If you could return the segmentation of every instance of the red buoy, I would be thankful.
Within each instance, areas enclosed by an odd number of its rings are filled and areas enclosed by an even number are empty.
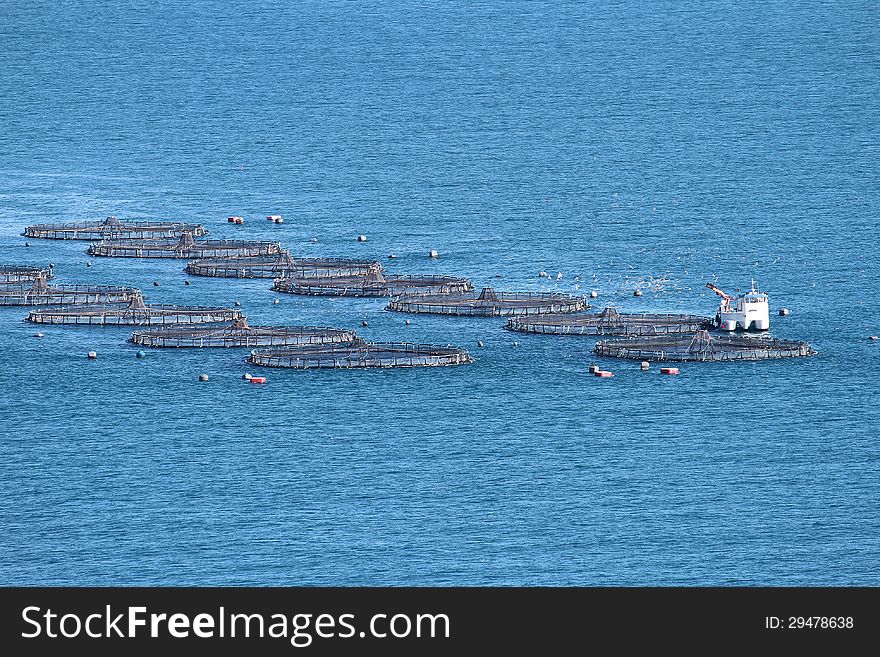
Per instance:
[[[594,376],[601,378],[612,378],[614,374],[610,371],[600,370],[596,370],[598,371],[594,372]]]
[[[661,374],[672,375],[676,375],[680,374],[679,368],[675,367],[664,367],[660,369]]]
[[[264,377],[252,377],[249,379],[251,384],[265,384],[268,380]]]

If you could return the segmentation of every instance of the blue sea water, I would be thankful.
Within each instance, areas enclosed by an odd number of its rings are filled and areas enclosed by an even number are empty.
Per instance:
[[[59,281],[140,284],[152,302],[241,304],[252,323],[355,326],[366,339],[454,343],[470,348],[477,362],[465,367],[382,371],[269,371],[267,386],[246,385],[243,350],[160,351],[139,360],[124,328],[46,327],[39,341],[22,308],[0,308],[0,582],[7,584],[248,584],[541,585],[880,584],[880,494],[878,345],[876,220],[880,212],[880,23],[873,1],[829,2],[672,2],[304,2],[0,3],[0,262],[55,263]],[[600,291],[598,302],[625,310],[714,312],[717,299],[703,286],[746,287],[753,276],[790,317],[772,317],[772,335],[811,341],[816,358],[742,364],[686,364],[677,378],[638,371],[638,363],[607,361],[613,380],[588,377],[593,339],[509,334],[500,319],[463,319],[387,313],[382,300],[276,297],[267,281],[185,278],[182,262],[94,258],[87,268],[84,242],[25,241],[18,233],[32,222],[96,220],[108,215],[200,221],[216,236],[279,239],[298,256],[380,257],[391,272],[460,274],[502,290]],[[664,278],[663,289],[633,298],[636,283]],[[227,225],[228,214],[246,215],[245,227]],[[271,212],[285,215],[283,226],[262,219]]]

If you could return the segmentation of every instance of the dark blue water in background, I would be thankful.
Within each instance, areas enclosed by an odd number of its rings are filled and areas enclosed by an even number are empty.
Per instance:
[[[808,6],[789,3],[380,3],[158,2],[139,9],[99,3],[4,2],[0,11],[0,262],[56,263],[58,281],[141,284],[152,302],[242,304],[252,324],[312,323],[357,327],[365,338],[455,343],[470,348],[478,360],[468,367],[389,371],[267,372],[268,386],[245,384],[244,350],[154,351],[138,361],[125,328],[39,328],[22,322],[26,308],[0,308],[0,483],[0,582],[22,584],[880,584],[880,461],[877,444],[879,344],[866,338],[880,331],[876,308],[880,33],[876,4],[865,1]],[[638,363],[606,361],[614,380],[588,377],[592,339],[509,334],[500,319],[462,319],[386,313],[383,300],[275,297],[268,282],[194,278],[184,287],[183,262],[86,258],[86,244],[26,240],[17,234],[30,223],[99,219],[109,215],[203,221],[215,237],[278,238],[297,255],[386,257],[389,272],[462,274],[504,290],[597,291],[621,309],[714,313],[717,299],[703,287],[708,280],[734,291],[754,278],[791,317],[772,317],[772,335],[810,340],[821,355],[787,362],[685,365],[679,378],[639,372]],[[633,298],[634,285],[651,277],[667,280],[662,290]],[[229,213],[247,216],[243,228],[225,224]],[[559,283],[536,276],[542,270],[565,275]],[[270,212],[286,216],[280,227],[262,219]]]

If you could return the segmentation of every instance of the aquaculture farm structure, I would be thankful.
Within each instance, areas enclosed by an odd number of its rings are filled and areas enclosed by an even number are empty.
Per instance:
[[[672,361],[676,362],[699,361],[748,361],[809,356],[817,354],[810,345],[805,342],[739,335],[728,335],[714,336],[704,330],[690,334],[616,339],[597,342],[594,349],[596,355],[645,361]]]
[[[14,283],[0,283],[0,306],[70,305],[121,302],[127,302],[140,295],[139,288],[119,286],[74,284],[49,285],[46,276],[40,275],[31,281],[25,280]]]
[[[322,277],[309,276],[283,277],[275,280],[273,289],[280,292],[304,295],[364,297],[384,297],[408,293],[421,295],[428,294],[463,293],[473,289],[470,281],[466,278],[432,275],[387,275],[379,271],[373,271],[366,275]]]
[[[249,326],[245,318],[241,318],[226,326],[179,326],[135,331],[131,336],[131,343],[150,347],[179,348],[239,347],[270,347],[353,343],[358,339],[354,331],[324,327],[296,326]]]
[[[191,232],[183,232],[178,239],[157,239],[107,240],[91,244],[87,251],[88,255],[108,257],[194,259],[201,258],[245,256],[263,256],[281,253],[280,243],[272,241],[222,240],[195,240]]]
[[[100,221],[60,224],[39,224],[26,227],[22,235],[27,237],[45,239],[70,240],[140,239],[153,238],[173,238],[187,232],[195,236],[207,235],[207,230],[200,224],[160,221],[122,221],[112,216]]]
[[[44,267],[13,265],[0,265],[0,285],[7,283],[18,283],[30,281],[40,278],[48,280],[53,277],[52,267]]]
[[[553,314],[527,318],[515,317],[508,320],[506,328],[515,331],[559,335],[586,335],[590,336],[605,335],[636,336],[690,333],[710,328],[712,324],[712,318],[683,314],[643,314],[619,313],[614,307],[609,307],[598,313]]]
[[[589,308],[586,298],[560,293],[497,292],[492,287],[485,287],[479,294],[473,293],[427,295],[416,295],[406,294],[392,300],[387,306],[388,310],[413,313],[428,313],[467,316],[493,316],[526,315],[553,313],[571,313]]]
[[[92,305],[35,310],[30,312],[26,319],[30,322],[45,324],[84,325],[107,325],[130,326],[174,324],[193,324],[230,322],[240,318],[242,314],[239,309],[216,307],[144,304],[142,296],[138,293],[129,304],[114,304]]]
[[[345,276],[354,277],[381,272],[382,266],[378,261],[337,258],[293,258],[289,251],[285,250],[276,255],[255,256],[232,258],[213,258],[201,259],[190,262],[186,268],[187,273],[194,275],[217,277],[244,278],[316,277],[325,278]]]
[[[471,363],[473,360],[466,350],[456,347],[406,343],[367,343],[359,339],[356,343],[349,345],[312,346],[252,351],[248,359],[251,364],[268,367],[299,369],[350,369],[449,366]]]

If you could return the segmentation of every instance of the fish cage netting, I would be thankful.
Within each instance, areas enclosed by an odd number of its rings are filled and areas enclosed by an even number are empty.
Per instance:
[[[86,252],[90,255],[108,257],[193,259],[217,257],[256,256],[278,254],[282,251],[280,243],[272,241],[226,240],[195,240],[191,233],[185,232],[178,239],[107,240],[91,244]]]
[[[513,331],[560,335],[610,335],[635,336],[689,333],[710,328],[713,323],[711,318],[684,314],[648,314],[620,313],[609,307],[598,313],[544,315],[538,318],[510,318],[505,328]]]
[[[408,293],[413,294],[431,294],[462,293],[472,289],[470,281],[465,278],[436,275],[388,275],[377,271],[366,276],[340,277],[283,277],[275,280],[273,289],[280,292],[303,295],[367,297],[382,297]]]
[[[598,355],[603,356],[648,361],[731,361],[772,359],[810,356],[817,354],[809,344],[804,342],[771,338],[733,335],[712,335],[707,331],[700,331],[687,335],[677,335],[615,339],[597,342],[593,351]]]
[[[589,308],[586,298],[560,293],[498,292],[487,286],[479,293],[427,295],[404,295],[392,300],[386,309],[400,312],[474,316],[526,315],[552,313],[571,313]]]
[[[163,221],[121,221],[114,216],[101,221],[59,224],[39,224],[26,227],[22,235],[28,237],[44,239],[73,240],[96,240],[130,238],[134,239],[157,238],[173,238],[187,232],[195,236],[205,236],[208,231],[200,224]]]
[[[287,250],[277,255],[231,258],[213,258],[201,259],[190,262],[186,268],[187,273],[202,276],[240,278],[277,278],[286,276],[303,278],[310,277],[322,277],[359,276],[381,272],[382,264],[376,261],[339,258],[293,258]]]
[[[122,302],[129,302],[140,294],[140,290],[134,287],[101,285],[70,284],[58,285],[48,285],[45,277],[38,277],[31,281],[24,281],[0,284],[0,306],[70,305]]]
[[[345,346],[320,346],[252,351],[248,359],[251,364],[268,367],[300,369],[340,369],[448,366],[472,363],[473,359],[466,350],[457,347],[407,343],[369,343],[359,340],[356,344]]]
[[[228,326],[215,327],[193,326],[181,326],[132,332],[130,341],[136,344],[151,347],[169,348],[250,347],[270,347],[352,343],[358,339],[354,331],[327,327],[295,326],[249,326],[243,318]]]
[[[28,322],[47,324],[82,325],[110,325],[129,326],[175,324],[193,324],[231,322],[242,317],[240,309],[230,308],[194,306],[144,304],[142,298],[139,294],[126,305],[120,304],[88,305],[76,307],[64,307],[31,311],[26,318]]]
[[[45,280],[53,278],[53,272],[51,267],[43,267],[16,265],[0,265],[0,284],[7,283],[16,283],[32,281],[38,278]]]

